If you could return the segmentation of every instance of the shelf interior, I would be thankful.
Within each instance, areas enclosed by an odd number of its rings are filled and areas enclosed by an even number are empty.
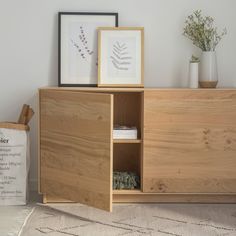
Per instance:
[[[143,93],[139,92],[134,92],[130,93],[124,92],[113,93],[114,97],[114,125],[136,127],[138,131],[138,135],[137,139],[113,139],[113,171],[124,172],[132,172],[136,174],[140,177],[140,183],[141,181],[141,171],[142,149],[142,116],[143,102],[142,104]],[[139,188],[132,190],[113,190],[113,193],[118,194],[135,192],[136,193],[140,192]]]
[[[121,172],[125,171],[134,172],[140,176],[141,162],[141,145],[139,144],[134,144],[132,143],[128,145],[123,144],[119,143],[115,143],[113,147],[113,170],[116,171],[121,171]]]
[[[138,92],[131,93],[127,93],[123,92],[125,93],[114,93],[114,125],[127,126],[133,127],[133,126],[137,127],[138,131],[138,139],[141,139],[142,136],[141,131],[142,125],[141,127],[142,106],[142,93]]]

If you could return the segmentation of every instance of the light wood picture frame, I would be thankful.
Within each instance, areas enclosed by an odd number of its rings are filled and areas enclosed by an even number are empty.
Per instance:
[[[98,87],[144,87],[144,27],[99,27],[98,30]]]

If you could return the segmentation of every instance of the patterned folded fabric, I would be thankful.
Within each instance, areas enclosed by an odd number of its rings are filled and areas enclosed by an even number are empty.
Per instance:
[[[114,172],[113,173],[113,189],[136,189],[140,188],[140,178],[136,173],[132,172],[120,172],[116,171]]]

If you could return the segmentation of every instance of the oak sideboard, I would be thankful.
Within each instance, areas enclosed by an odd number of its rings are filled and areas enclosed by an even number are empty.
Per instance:
[[[44,202],[78,202],[106,210],[111,211],[113,202],[163,202],[236,203],[236,89],[170,89],[148,88],[63,88],[53,87],[39,89],[39,192],[43,194]],[[112,184],[113,171],[132,171],[139,174],[141,181],[140,189],[130,190],[112,190]],[[133,126],[138,127],[138,139],[132,140],[113,140],[112,133],[114,124]]]

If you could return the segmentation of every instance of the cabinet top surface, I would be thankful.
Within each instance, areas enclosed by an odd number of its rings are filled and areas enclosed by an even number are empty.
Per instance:
[[[154,87],[136,88],[111,88],[85,87],[41,87],[43,88],[39,88],[39,90],[57,90],[62,91],[66,90],[71,91],[82,91],[101,92],[139,92],[157,90],[164,91],[166,90],[171,91],[176,90],[181,90],[185,91],[189,90],[198,91],[204,90],[205,91],[214,91],[225,90],[223,91],[231,90],[236,91],[236,88],[217,88],[213,89],[199,88],[195,89],[187,88],[160,88]]]

